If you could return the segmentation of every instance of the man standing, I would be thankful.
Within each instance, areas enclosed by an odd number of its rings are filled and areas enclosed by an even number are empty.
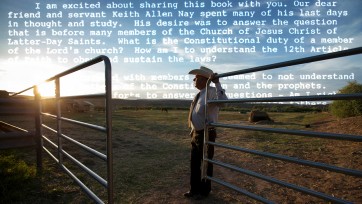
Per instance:
[[[200,69],[191,70],[189,73],[195,75],[194,80],[193,78],[194,85],[199,91],[191,104],[189,116],[189,126],[191,129],[191,163],[190,190],[184,194],[185,197],[199,199],[203,196],[207,196],[211,190],[211,184],[210,180],[201,180],[201,167],[203,155],[204,128],[205,114],[205,98],[207,81],[210,77],[215,85],[215,87],[209,87],[207,99],[218,99],[222,100],[227,99],[225,92],[222,88],[218,78],[213,77],[217,74],[205,67],[201,66]],[[208,122],[217,122],[218,117],[219,107],[217,104],[208,104]],[[216,136],[216,132],[215,128],[209,128],[208,133],[209,137],[209,141],[215,141]],[[207,153],[209,159],[213,159],[214,150],[214,146],[208,146]],[[209,162],[207,170],[207,175],[212,177],[213,171],[213,165]]]

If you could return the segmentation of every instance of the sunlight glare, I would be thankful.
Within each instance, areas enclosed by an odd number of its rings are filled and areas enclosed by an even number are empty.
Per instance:
[[[55,85],[54,81],[52,81],[50,82],[42,83],[38,85],[38,90],[41,96],[44,97],[55,97]]]
[[[24,61],[10,62],[4,61],[0,63],[3,71],[5,69],[5,74],[0,76],[1,84],[1,88],[10,91],[17,92],[21,91],[30,87],[41,83],[60,72],[60,66],[55,64],[51,62],[40,62]],[[42,88],[45,95],[54,95],[54,91],[48,88]]]

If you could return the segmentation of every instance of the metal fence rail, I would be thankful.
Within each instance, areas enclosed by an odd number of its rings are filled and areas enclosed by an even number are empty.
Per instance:
[[[261,179],[268,182],[276,184],[301,192],[335,203],[350,203],[350,202],[339,198],[289,183],[245,169],[216,160],[208,159],[207,154],[207,148],[204,148],[202,177],[235,190],[249,197],[264,203],[271,203],[271,201],[228,183],[217,178],[211,177],[206,174],[206,168],[209,163],[233,170],[234,171]],[[311,167],[314,167],[357,177],[362,177],[362,171],[353,169],[344,168],[320,162],[315,162],[287,156],[243,148],[225,144],[209,141],[208,131],[205,131],[204,141],[204,145],[210,145],[260,156],[289,162]],[[321,132],[272,128],[233,124],[213,123],[208,122],[206,117],[204,125],[206,129],[214,127],[230,128],[251,131],[257,131],[273,133],[279,133],[296,136],[305,136],[309,137],[359,142],[362,142],[362,136]],[[217,79],[218,78],[255,72],[269,70],[302,64],[337,58],[355,55],[362,53],[362,47],[352,49],[333,53],[331,53],[278,63],[252,68],[216,75]],[[216,103],[252,103],[275,102],[300,101],[304,100],[309,101],[347,100],[358,99],[362,99],[362,92],[355,94],[320,95],[308,96],[279,97],[263,98],[232,99],[228,100],[205,100],[207,104]],[[208,79],[206,91],[208,92],[212,79]],[[208,115],[208,109],[206,104],[205,109],[205,115]]]
[[[112,143],[112,111],[111,78],[111,64],[109,58],[105,56],[99,56],[95,58],[45,80],[45,82],[54,82],[55,86],[55,97],[56,115],[42,112],[42,99],[38,89],[38,85],[35,85],[12,95],[12,96],[16,96],[28,91],[33,90],[35,100],[36,129],[35,134],[37,139],[38,149],[37,154],[38,160],[42,160],[41,152],[43,150],[60,165],[60,166],[81,188],[87,195],[97,203],[105,203],[102,199],[79,179],[63,162],[63,157],[66,157],[91,177],[107,189],[107,199],[108,203],[114,203],[113,192],[113,166]],[[105,93],[88,95],[66,96],[60,96],[60,79],[63,77],[101,62],[104,62],[105,72]],[[101,98],[105,100],[105,127],[100,126],[68,118],[62,116],[61,109],[61,101],[67,99],[79,99],[82,98]],[[106,135],[106,155],[62,133],[62,122],[70,123],[74,125],[85,127],[91,129],[96,130]],[[106,162],[106,170],[107,178],[105,179],[100,176],[63,149],[63,139],[71,143]],[[43,123],[43,117],[48,117],[56,119],[56,129],[53,129]],[[49,139],[47,136],[43,135],[43,129],[49,130],[57,135],[57,141],[55,142]],[[44,141],[51,146],[48,147],[55,149],[56,155],[53,154],[49,148],[44,145]]]
[[[0,120],[0,149],[7,149],[26,148],[28,147],[34,149],[37,156],[37,167],[40,171],[41,165],[41,157],[38,156],[38,147],[35,136],[35,122],[32,126],[33,129],[29,129],[25,128],[23,124],[14,125],[9,121],[5,122]],[[30,100],[25,98],[13,98],[9,97],[9,93],[5,92],[7,93],[1,96],[4,98],[0,98],[0,116],[3,121],[11,117],[18,118],[20,117],[25,118],[29,118],[29,122],[34,122],[35,111],[34,110],[34,100]]]
[[[0,149],[23,148],[21,147],[35,147],[36,144],[34,138],[34,132],[29,132],[29,131],[13,125],[5,122],[4,121],[0,121]]]

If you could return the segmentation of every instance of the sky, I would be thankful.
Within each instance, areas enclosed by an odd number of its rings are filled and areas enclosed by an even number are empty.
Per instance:
[[[361,47],[362,43],[361,1],[349,0],[326,1],[315,0],[293,1],[248,1],[244,0],[232,1],[225,0],[203,1],[177,1],[173,0],[157,1],[86,1],[36,1],[22,0],[16,1],[4,0],[0,8],[0,89],[15,92],[25,89],[87,60],[102,54],[108,56],[112,62],[113,98],[130,99],[191,99],[196,91],[192,84],[193,77],[187,74],[192,69],[197,69],[202,65],[210,68],[219,73],[224,73],[347,49]],[[334,94],[351,80],[362,83],[361,59],[359,55],[256,73],[252,75],[220,79],[230,98],[241,98],[294,95]],[[100,64],[61,80],[61,94],[67,95],[104,92],[104,69]],[[149,35],[131,35],[136,30]],[[52,88],[44,88],[44,95],[52,92]],[[250,52],[245,52],[246,47]]]

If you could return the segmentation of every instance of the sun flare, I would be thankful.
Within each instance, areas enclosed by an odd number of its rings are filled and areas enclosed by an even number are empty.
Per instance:
[[[55,89],[55,85],[54,81],[52,81],[50,82],[42,83],[38,85],[38,90],[41,96],[44,97],[55,97],[56,94]]]
[[[4,74],[0,76],[1,84],[0,90],[1,89],[7,90],[13,92],[18,92],[39,84],[41,84],[42,95],[54,95],[54,91],[48,83],[45,84],[44,82],[51,77],[60,72],[60,66],[55,64],[51,62],[37,62],[27,61],[7,62],[0,62],[3,71],[5,70]]]
[[[45,81],[70,68],[69,67],[61,66],[51,62],[23,62],[25,61],[10,62],[2,61],[0,64],[1,66],[0,73],[3,69],[5,74],[0,74],[0,90],[6,90],[10,92],[19,92],[29,88],[37,84],[41,97],[55,97],[55,82],[54,80],[47,82]],[[104,93],[105,89],[104,72],[100,69],[102,65],[98,65],[85,70],[80,70],[64,77],[60,78],[60,96],[82,95],[91,94]],[[26,95],[33,95],[33,90],[29,90],[23,94]]]

